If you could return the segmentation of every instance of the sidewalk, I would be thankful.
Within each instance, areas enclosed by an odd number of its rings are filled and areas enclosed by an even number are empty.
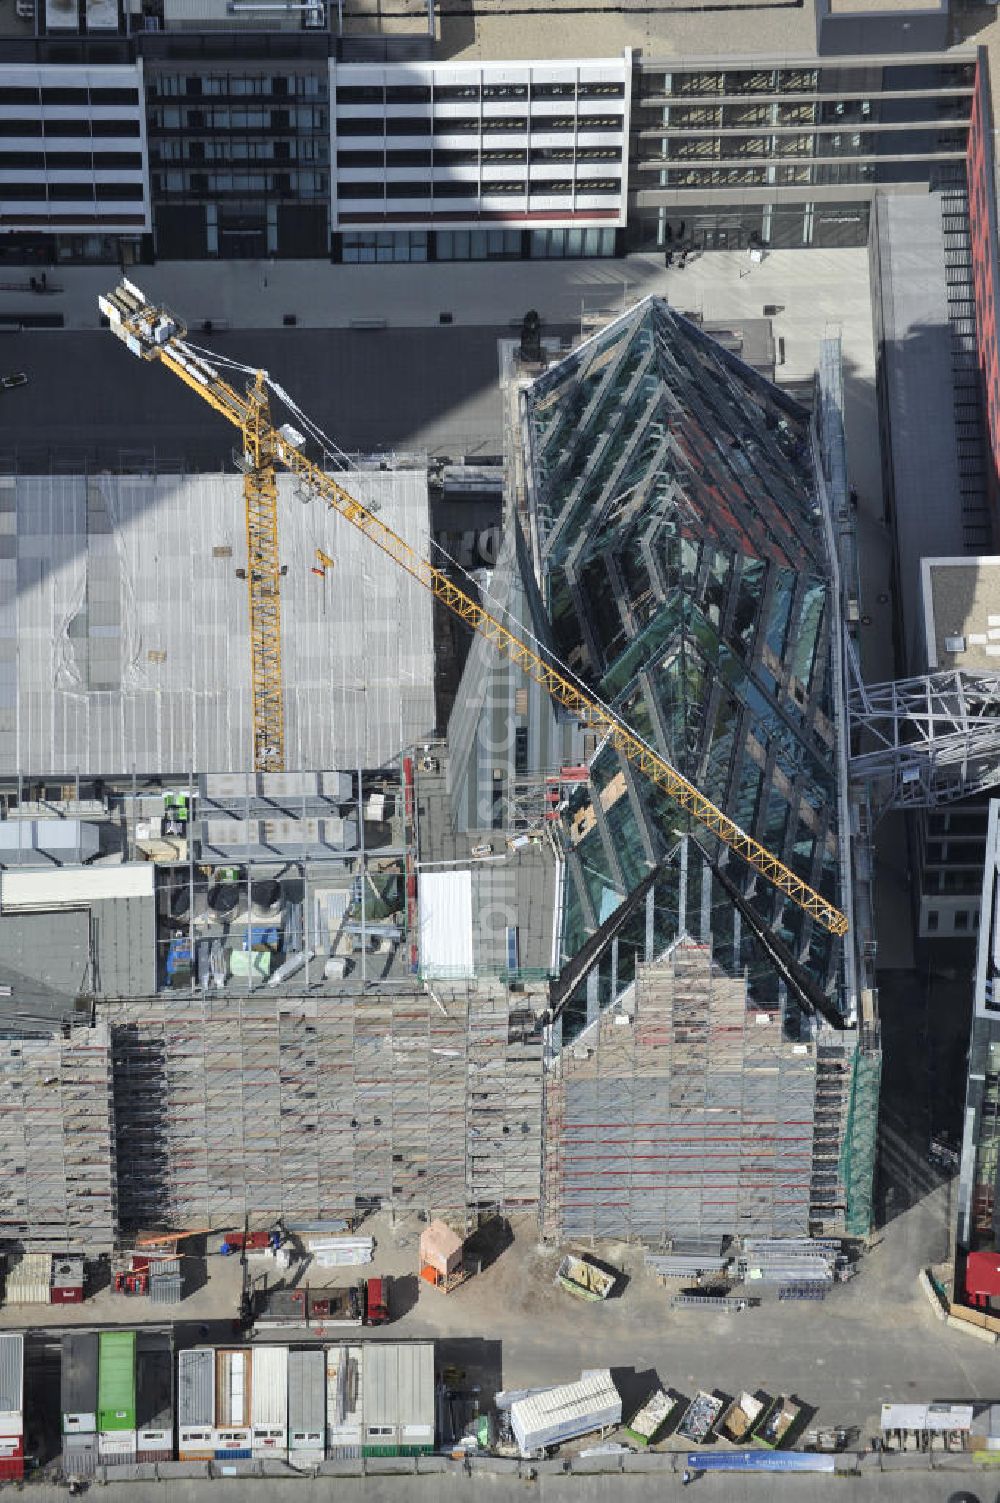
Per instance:
[[[534,306],[548,323],[578,324],[584,310],[620,308],[647,294],[665,295],[679,310],[697,312],[710,320],[762,315],[765,304],[780,306],[773,320],[775,337],[785,340],[785,364],[777,371],[781,381],[808,379],[815,368],[817,343],[830,324],[842,328],[846,358],[853,374],[867,377],[873,370],[868,262],[865,249],[773,251],[757,266],[740,252],[707,252],[682,270],[665,270],[661,255],[636,255],[622,260],[343,265],[326,262],[168,262],[132,269],[131,275],[149,296],[168,302],[194,329],[207,318],[234,328],[279,328],[287,314],[307,328],[347,327],[384,320],[391,327],[437,326],[444,312],[457,324],[507,326]],[[92,329],[98,327],[97,296],[117,281],[116,267],[56,267],[47,276],[64,291],[42,297],[26,292],[0,291],[0,313],[62,313],[67,328]],[[3,280],[28,283],[28,270],[10,269]]]

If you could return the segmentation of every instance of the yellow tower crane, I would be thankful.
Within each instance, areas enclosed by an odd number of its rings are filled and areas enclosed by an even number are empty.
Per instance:
[[[477,631],[587,726],[593,727],[667,796],[830,933],[844,936],[849,926],[845,915],[737,824],[642,739],[614,711],[599,702],[481,606],[442,571],[421,556],[302,450],[305,440],[289,423],[276,430],[270,422],[266,371],[257,371],[245,394],[240,394],[208,359],[186,341],[186,329],[171,313],[150,303],[138,288],[124,278],[114,292],[98,301],[114,332],[140,359],[159,360],[240,430],[243,436],[252,653],[255,769],[276,770],[283,766],[276,463],[296,476],[305,489],[358,529],[470,627]]]

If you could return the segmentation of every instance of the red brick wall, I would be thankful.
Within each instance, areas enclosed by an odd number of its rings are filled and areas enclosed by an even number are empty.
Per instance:
[[[994,522],[996,526],[997,477],[1000,473],[1000,351],[997,326],[998,248],[995,169],[992,142],[992,109],[985,49],[979,50],[970,126],[967,162],[973,279],[977,321],[977,339],[987,412],[988,431],[987,437],[992,456],[991,492],[994,499]]]

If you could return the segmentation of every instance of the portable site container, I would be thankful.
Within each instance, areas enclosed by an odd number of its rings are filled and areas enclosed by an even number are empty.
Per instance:
[[[434,1352],[433,1343],[405,1343],[373,1342],[366,1346],[362,1379],[363,1454],[367,1456],[388,1455],[415,1455],[433,1451],[435,1435]]]
[[[99,1464],[108,1466],[136,1464],[137,1456],[137,1434],[135,1430],[119,1430],[99,1433],[97,1439],[98,1444],[97,1451]]]
[[[84,1297],[84,1258],[75,1256],[58,1257],[53,1263],[51,1277],[50,1302],[56,1304],[81,1303]]]
[[[136,1336],[134,1331],[104,1331],[99,1338],[98,1387],[98,1434],[135,1431],[136,1427],[135,1355]]]
[[[326,1380],[325,1357],[322,1349],[290,1350],[288,1357],[288,1421],[289,1461],[298,1467],[317,1464],[325,1458],[326,1403]]]
[[[622,1413],[621,1398],[612,1380],[610,1370],[599,1370],[581,1377],[580,1381],[533,1393],[514,1402],[510,1410],[512,1430],[523,1458],[532,1456],[547,1448],[592,1432],[620,1426]]]
[[[252,1428],[252,1449],[254,1457],[277,1456],[283,1458],[287,1456],[288,1444],[288,1348],[283,1346],[254,1347],[253,1360]]]
[[[246,1348],[216,1350],[216,1421],[213,1437],[215,1459],[250,1459],[252,1455],[252,1351]]]
[[[24,1335],[11,1333],[0,1335],[0,1437],[7,1439],[23,1435],[23,1399]]]
[[[21,1481],[24,1476],[23,1434],[13,1436],[0,1436],[0,1481]]]
[[[178,1458],[183,1461],[212,1459],[214,1455],[215,1396],[215,1353],[213,1348],[194,1348],[181,1351],[178,1356],[177,1375]]]
[[[74,1475],[85,1478],[95,1474],[98,1463],[98,1438],[96,1433],[69,1433],[63,1435],[62,1446],[62,1469],[67,1476]]]
[[[362,1369],[364,1349],[358,1345],[342,1345],[326,1348],[326,1450],[330,1457],[358,1459],[362,1453]]]
[[[173,1460],[174,1455],[174,1425],[172,1345],[169,1335],[163,1332],[138,1332],[136,1355],[137,1423],[137,1459],[141,1462]]]
[[[4,1292],[6,1304],[50,1304],[52,1258],[50,1254],[35,1253],[15,1256],[8,1266]]]
[[[23,1387],[24,1339],[22,1335],[13,1333],[0,1336],[0,1480],[21,1480],[24,1474],[23,1431]]]
[[[61,1345],[61,1393],[62,1427],[64,1435],[96,1435],[97,1423],[99,1340],[97,1332],[84,1332],[63,1335]]]

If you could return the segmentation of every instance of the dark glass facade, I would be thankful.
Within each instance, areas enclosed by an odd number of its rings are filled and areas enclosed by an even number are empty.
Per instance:
[[[266,256],[321,257],[329,254],[330,150],[328,69],[324,63],[294,67],[272,64],[263,69],[236,64],[206,70],[203,65],[169,68],[159,65],[147,73],[147,125],[157,254],[164,257],[262,258]]]
[[[832,606],[806,412],[660,300],[647,300],[533,383],[527,398],[541,573],[557,651],[631,726],[741,825],[832,901],[839,902],[837,752],[830,654]],[[749,970],[755,1004],[775,1008],[785,1000],[777,973],[725,885],[731,882],[815,985],[837,998],[841,945],[696,826],[690,828],[676,808],[608,749],[597,749],[589,783],[575,794],[563,817],[567,867],[563,955],[574,956],[655,862],[666,862],[650,903],[627,921],[594,989],[576,999],[578,1014],[610,999],[631,981],[636,960],[659,953],[679,932],[711,937],[716,960],[732,975]]]

